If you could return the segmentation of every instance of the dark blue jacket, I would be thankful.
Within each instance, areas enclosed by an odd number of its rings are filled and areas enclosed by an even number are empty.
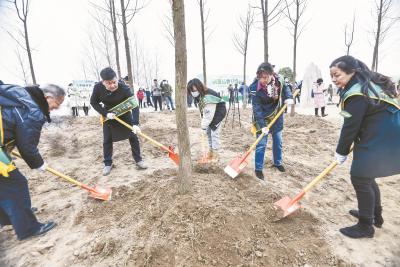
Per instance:
[[[348,155],[352,142],[354,142],[353,160],[350,172],[352,176],[372,178],[382,177],[400,174],[400,110],[391,104],[382,101],[378,104],[374,104],[366,96],[355,95],[347,98],[343,104],[346,112],[352,116],[345,118],[342,128],[336,152],[342,155]],[[343,96],[351,86],[348,86],[342,93]],[[349,83],[352,85],[356,83],[353,78]]]
[[[0,86],[0,102],[4,134],[4,145],[12,140],[15,140],[15,145],[18,149],[22,157],[26,162],[30,168],[34,169],[42,166],[44,162],[37,147],[38,145],[43,124],[46,122],[46,118],[36,102],[32,98],[25,88],[14,85],[4,84]]]
[[[272,114],[276,109],[279,109],[280,101],[273,101],[271,97],[267,96],[263,91],[257,91],[258,80],[256,78],[250,86],[250,91],[254,93],[254,95],[252,99],[253,111],[254,120],[259,128],[267,127],[266,123],[265,118]],[[283,115],[281,115],[270,129],[271,132],[278,132],[283,130]],[[284,84],[283,85],[281,95],[282,103],[287,99],[293,98],[290,88]]]

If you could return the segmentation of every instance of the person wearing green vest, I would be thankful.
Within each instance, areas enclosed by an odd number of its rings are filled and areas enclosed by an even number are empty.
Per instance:
[[[344,120],[335,154],[336,159],[340,165],[345,162],[352,146],[354,143],[353,158],[350,174],[351,181],[356,193],[358,204],[358,210],[349,210],[350,214],[359,219],[355,226],[339,229],[343,235],[353,238],[372,238],[375,232],[373,225],[379,228],[383,225],[382,208],[379,188],[375,178],[400,174],[400,107],[399,94],[390,78],[372,71],[361,61],[351,56],[343,56],[331,62],[330,71],[332,81],[335,85],[342,89],[341,96],[342,115]]]
[[[191,94],[194,99],[199,101],[199,108],[202,119],[201,122],[201,129],[204,131],[208,138],[209,150],[208,154],[208,158],[212,160],[217,160],[218,156],[217,152],[220,146],[219,137],[219,131],[222,120],[226,117],[226,106],[224,100],[220,96],[220,94],[211,89],[205,87],[203,83],[199,79],[195,78],[188,82],[187,89],[188,94]]]

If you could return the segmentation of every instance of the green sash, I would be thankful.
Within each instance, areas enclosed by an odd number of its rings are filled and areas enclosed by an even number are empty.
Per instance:
[[[138,105],[138,104],[134,96],[132,96],[130,97],[119,104],[110,109],[109,112],[115,113],[118,117],[124,114],[137,107]],[[103,122],[107,121],[108,120],[107,118],[103,118]]]
[[[375,96],[373,92],[370,90],[368,91],[369,95],[370,98],[378,100],[383,101],[392,105],[398,109],[400,110],[400,100],[398,99],[392,98],[385,94],[381,87],[373,83],[369,84],[374,88],[377,93],[379,97]],[[344,94],[342,103],[341,104],[341,109],[344,110],[344,105],[346,100],[351,97],[354,96],[358,95],[362,96],[364,95],[361,91],[361,84],[358,83],[354,85]]]

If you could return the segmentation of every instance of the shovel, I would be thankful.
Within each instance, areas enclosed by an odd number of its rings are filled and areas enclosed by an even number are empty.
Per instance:
[[[89,191],[89,196],[96,199],[107,201],[111,200],[112,190],[109,188],[105,188],[98,186],[96,186],[93,188],[80,182],[75,180],[70,177],[59,172],[49,167],[46,167],[46,171],[47,171],[66,180],[71,183],[76,185],[88,191]],[[12,151],[13,155],[19,158],[22,158],[20,154],[16,151]]]
[[[205,141],[205,135],[202,130],[201,137],[201,143],[202,155],[198,161],[199,164],[206,164],[210,162],[211,161],[207,153]]]
[[[160,143],[141,132],[138,132],[138,134],[149,141],[156,146],[157,146],[163,150],[167,151],[170,159],[174,161],[175,164],[179,166],[179,156],[178,154],[174,152],[173,147],[171,146],[168,147]],[[132,126],[125,122],[119,118],[115,116],[114,119],[125,126],[131,130],[133,130]]]
[[[287,216],[291,214],[297,210],[301,208],[301,205],[298,203],[308,191],[312,188],[321,180],[335,168],[339,163],[336,161],[334,161],[305,187],[303,190],[292,199],[291,199],[287,196],[274,203],[275,208],[277,208],[279,212],[278,216],[278,220],[282,219]],[[350,150],[350,153],[353,149],[353,146]]]
[[[248,164],[248,158],[253,150],[255,149],[257,145],[267,133],[261,133],[260,135],[247,151],[243,156],[239,155],[234,159],[225,167],[224,171],[232,178],[233,178],[237,177],[240,173]],[[288,104],[284,104],[277,113],[267,126],[266,128],[269,130],[275,122],[281,115],[285,110]],[[300,90],[298,89],[294,92],[293,97],[294,97],[298,94]]]

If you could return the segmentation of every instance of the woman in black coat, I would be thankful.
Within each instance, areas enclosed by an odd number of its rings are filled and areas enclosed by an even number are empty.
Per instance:
[[[342,114],[344,118],[344,122],[335,154],[337,161],[341,164],[345,161],[354,142],[353,160],[350,173],[353,186],[356,192],[358,204],[358,210],[350,210],[350,214],[360,220],[356,225],[340,229],[341,233],[352,238],[374,237],[374,231],[373,224],[380,228],[383,223],[380,191],[375,179],[379,177],[391,176],[400,173],[400,108],[399,93],[390,78],[378,73],[370,71],[364,63],[350,56],[343,56],[333,61],[330,67],[330,73],[334,84],[342,89],[341,96]]]

